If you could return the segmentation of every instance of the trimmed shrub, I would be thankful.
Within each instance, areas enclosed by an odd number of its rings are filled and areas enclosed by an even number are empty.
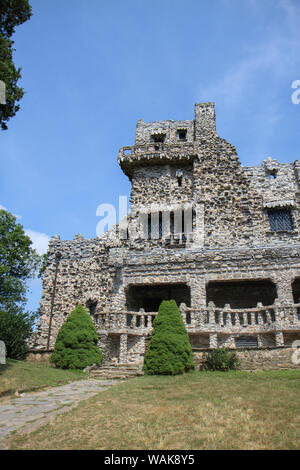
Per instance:
[[[149,343],[148,349],[145,355],[143,370],[146,375],[177,375],[194,369],[193,355],[189,339],[182,317],[174,300],[162,302],[159,308],[158,314],[153,323],[153,328],[152,337]]]
[[[98,337],[93,321],[85,310],[82,305],[78,305],[71,313],[59,331],[53,352],[51,356],[50,361],[56,365],[56,367],[63,369],[82,369],[93,364],[100,364],[102,361],[102,353],[97,345]]]
[[[215,370],[222,371],[235,370],[239,368],[240,364],[235,351],[231,351],[227,348],[216,348],[204,354],[203,359],[202,368],[206,370]]]

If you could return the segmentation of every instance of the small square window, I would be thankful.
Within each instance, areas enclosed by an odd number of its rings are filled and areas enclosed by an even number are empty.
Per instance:
[[[289,209],[271,209],[273,210],[268,210],[268,214],[270,226],[271,231],[275,232],[284,231],[292,231],[293,229],[293,224],[291,212]]]
[[[158,143],[163,143],[165,141],[166,135],[167,134],[155,134],[151,135],[151,142]]]
[[[181,140],[186,140],[187,138],[187,130],[185,129],[181,129],[177,131],[178,139]]]
[[[276,179],[277,175],[277,172],[279,171],[275,170],[269,170],[269,172],[268,170],[266,174],[267,178],[270,178],[268,179],[272,180]]]

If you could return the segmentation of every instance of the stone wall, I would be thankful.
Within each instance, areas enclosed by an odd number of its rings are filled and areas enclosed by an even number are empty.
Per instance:
[[[285,348],[252,349],[236,350],[237,356],[241,364],[240,369],[243,370],[249,370],[253,371],[266,370],[293,369],[300,370],[300,364],[294,364],[292,361],[293,348]],[[203,358],[204,353],[208,351],[200,351],[194,348],[193,350],[195,363],[198,370],[202,368]]]

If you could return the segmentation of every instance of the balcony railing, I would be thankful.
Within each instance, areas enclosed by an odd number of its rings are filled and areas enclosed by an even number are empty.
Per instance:
[[[289,304],[285,305],[276,303],[270,306],[265,306],[258,304],[256,308],[236,309],[232,309],[229,304],[222,308],[217,308],[211,301],[207,307],[199,308],[186,307],[185,304],[181,304],[179,308],[188,332],[192,333],[211,332],[222,333],[227,334],[236,332],[249,333],[261,333],[269,331],[285,330],[289,331],[300,330],[300,304]],[[153,327],[152,324],[158,312],[145,312],[141,309],[139,312],[125,311],[100,313],[95,316],[98,330],[105,330],[111,333],[119,333],[124,332],[136,334],[150,334]]]
[[[175,144],[155,143],[151,143],[143,145],[128,146],[120,148],[118,155],[118,159],[119,163],[139,159],[143,157],[148,158],[158,156],[165,153],[181,156],[186,158],[198,152],[197,151],[195,144],[191,142],[179,142]]]

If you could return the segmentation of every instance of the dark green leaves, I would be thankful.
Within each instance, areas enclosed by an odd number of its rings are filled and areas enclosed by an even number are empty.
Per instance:
[[[3,130],[7,130],[7,123],[11,117],[15,116],[20,107],[17,103],[20,101],[24,94],[24,90],[16,85],[21,76],[21,69],[15,67],[13,60],[14,42],[10,39],[15,30],[15,27],[23,23],[29,19],[32,13],[28,0],[1,0],[0,5],[0,80],[5,83],[6,93],[6,104],[0,104],[0,128]]]
[[[95,363],[99,365],[102,361],[102,353],[97,346],[98,336],[93,321],[85,310],[80,304],[70,314],[58,333],[55,345],[54,351],[51,357],[51,361],[58,367],[62,369],[82,369]]]
[[[143,369],[146,375],[174,375],[183,373],[190,370],[194,369],[193,357],[192,350],[184,323],[175,301],[171,300],[169,301],[163,301],[160,306],[158,314],[153,324],[153,328],[152,337],[145,357]]]

